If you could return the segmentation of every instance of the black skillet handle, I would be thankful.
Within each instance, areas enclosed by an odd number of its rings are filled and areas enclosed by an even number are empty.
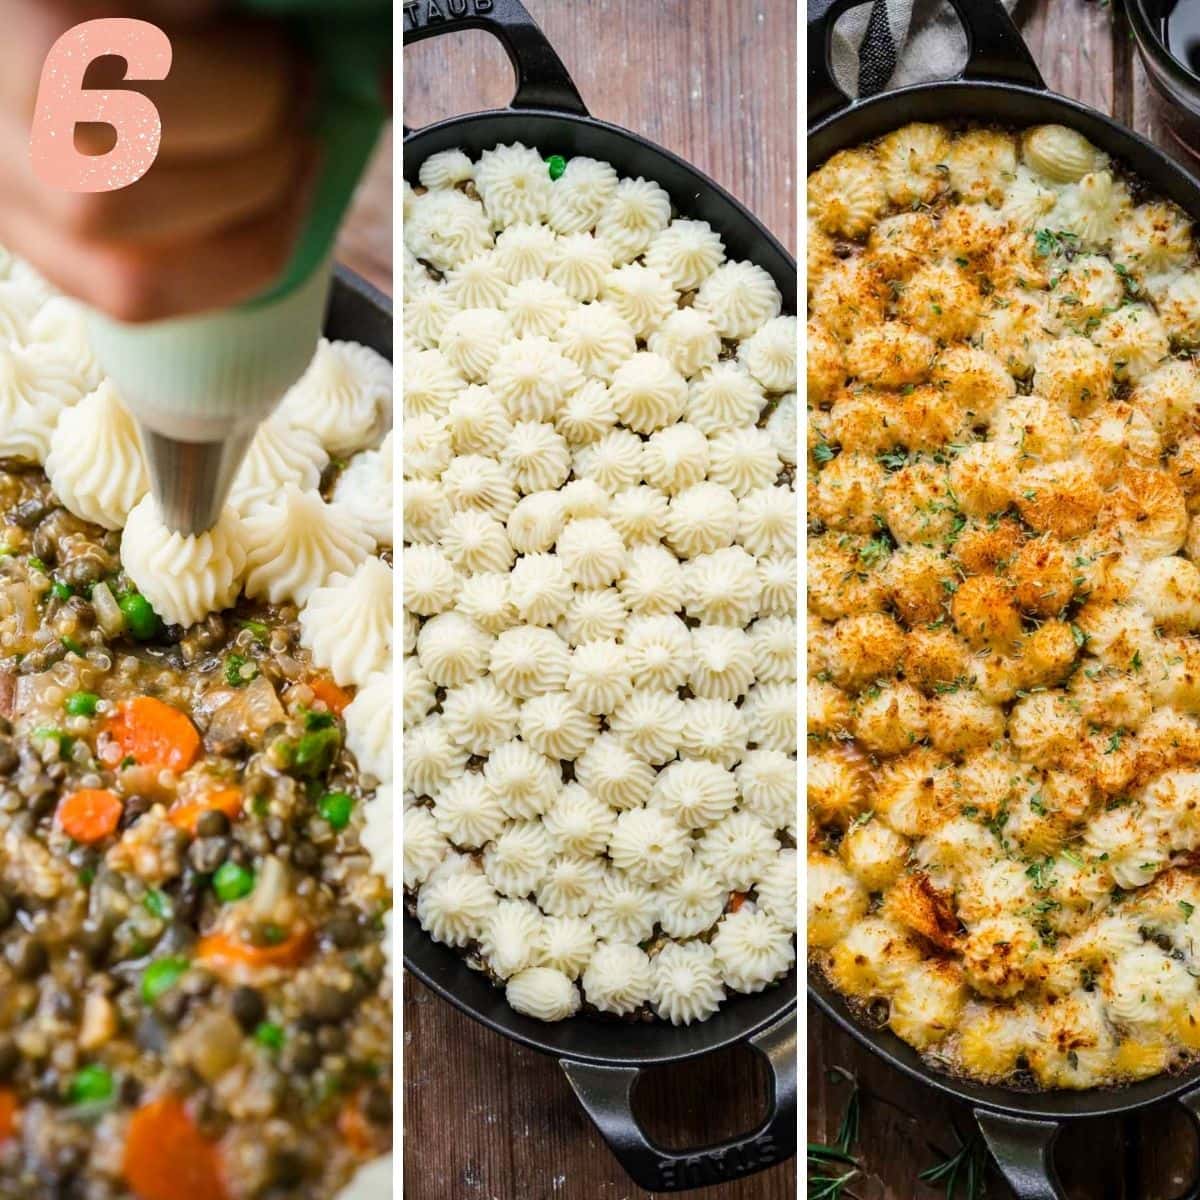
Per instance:
[[[1053,1148],[1061,1129],[1060,1122],[1014,1117],[976,1108],[974,1116],[985,1141],[1002,1174],[1012,1189],[1016,1200],[1067,1200],[1053,1162]]]
[[[1018,1200],[1066,1200],[1066,1194],[1053,1163],[1053,1149],[1061,1128],[1060,1122],[1019,1118],[976,1108],[974,1116],[986,1143],[1001,1172]],[[1177,1097],[1200,1135],[1200,1086]],[[1198,1178],[1178,1200],[1200,1200],[1200,1180]]]
[[[1035,63],[1010,17],[998,0],[950,0],[965,30],[968,43],[968,59],[958,77],[962,79],[1013,83],[1044,90],[1046,86]],[[834,24],[843,13],[862,4],[864,0],[808,0],[808,122],[812,127],[853,102],[841,91],[834,79],[830,55]]]
[[[516,90],[510,106],[514,108],[541,108],[587,117],[588,111],[566,68],[536,23],[518,0],[403,0],[403,41],[405,45],[450,32],[466,29],[481,29],[495,36],[503,45],[516,73]]]
[[[658,1146],[647,1138],[631,1108],[632,1093],[640,1073],[640,1068],[596,1066],[565,1059],[559,1060],[574,1092],[620,1163],[636,1184],[651,1192],[675,1192],[733,1181],[790,1158],[796,1153],[797,1099],[797,1050],[796,1015],[792,1013],[748,1040],[750,1045],[767,1060],[771,1075],[770,1099],[767,1117],[759,1127],[749,1133],[712,1146],[689,1151],[676,1151]]]
[[[1178,1103],[1183,1107],[1193,1123],[1198,1139],[1200,1139],[1200,1087],[1195,1087],[1177,1097]],[[1200,1200],[1200,1176],[1184,1196],[1178,1200]]]

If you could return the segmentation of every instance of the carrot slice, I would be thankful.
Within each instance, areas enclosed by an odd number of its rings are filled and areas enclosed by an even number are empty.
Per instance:
[[[65,797],[58,806],[57,817],[61,828],[76,842],[90,844],[101,841],[116,831],[123,811],[123,804],[119,797],[109,789],[79,789]]]
[[[241,974],[248,970],[272,967],[293,967],[304,961],[310,953],[313,943],[312,931],[305,927],[301,927],[276,944],[262,946],[254,945],[223,932],[216,932],[202,937],[196,945],[197,960],[219,975]]]
[[[346,1145],[360,1157],[366,1157],[374,1150],[376,1137],[373,1130],[363,1111],[361,1092],[356,1092],[347,1099],[339,1111],[337,1121],[337,1129]]]
[[[168,819],[173,825],[195,835],[197,821],[206,812],[215,810],[223,813],[232,821],[242,814],[243,798],[240,788],[227,787],[213,790],[197,797],[176,802],[168,812]]]
[[[183,771],[195,761],[200,749],[200,737],[190,719],[176,708],[152,697],[142,696],[125,702],[107,723],[106,728],[113,740],[115,753],[109,756],[118,760],[126,756],[131,757],[139,764],[165,768],[177,772]]]
[[[731,913],[737,913],[744,905],[748,898],[747,893],[737,892],[733,892],[728,905],[728,911]]]
[[[353,699],[352,695],[328,678],[318,676],[309,679],[309,685],[316,697],[323,702],[329,710],[336,715],[340,715]]]
[[[19,1103],[16,1093],[11,1089],[0,1089],[0,1146],[16,1135],[16,1127],[19,1114]]]
[[[228,1200],[228,1193],[222,1180],[217,1147],[202,1135],[184,1106],[178,1099],[168,1096],[145,1104],[134,1112],[127,1129],[122,1168],[123,1179],[139,1200]]]

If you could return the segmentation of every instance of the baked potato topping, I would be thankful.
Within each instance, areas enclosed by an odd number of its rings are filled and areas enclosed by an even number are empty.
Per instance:
[[[857,1006],[949,1071],[1020,1087],[1086,1088],[1153,1076],[1200,1052],[1200,413],[1200,270],[1189,217],[1147,190],[1084,136],[1058,125],[1019,130],[910,123],[873,143],[834,154],[810,176],[808,188],[808,934],[811,963]]]

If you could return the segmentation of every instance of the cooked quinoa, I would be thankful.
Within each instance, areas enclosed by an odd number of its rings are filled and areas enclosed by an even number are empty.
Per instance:
[[[391,1127],[391,997],[382,932],[391,894],[358,844],[366,788],[344,743],[341,709],[348,699],[300,648],[296,606],[241,605],[188,628],[164,627],[120,570],[119,535],[86,524],[59,506],[42,471],[0,462],[0,1200],[159,1200],[153,1188],[174,1169],[171,1196],[328,1200],[365,1161],[387,1151]]]

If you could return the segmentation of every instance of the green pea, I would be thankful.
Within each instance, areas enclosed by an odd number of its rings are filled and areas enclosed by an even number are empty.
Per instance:
[[[141,994],[144,1001],[152,1005],[163,995],[173,987],[188,969],[190,964],[187,958],[180,956],[170,956],[153,961],[144,971],[141,983]]]
[[[71,598],[74,593],[72,588],[66,583],[59,581],[55,581],[52,585],[50,590],[53,597],[61,601],[65,601]]]
[[[317,778],[322,775],[331,767],[340,747],[341,738],[338,730],[332,726],[305,733],[300,739],[296,747],[293,769],[301,776]]]
[[[111,1072],[101,1064],[90,1064],[77,1071],[71,1079],[69,1086],[69,1098],[73,1104],[82,1104],[100,1102],[110,1099],[114,1093],[115,1087]]]
[[[552,155],[546,160],[549,176],[552,180],[556,181],[564,174],[566,167],[566,159],[560,155]]]
[[[69,754],[74,744],[74,738],[63,731],[52,727],[41,727],[33,731],[32,738],[37,739],[52,740],[58,744],[60,757],[64,757]]]
[[[63,636],[61,640],[63,645],[68,651],[81,657],[85,654],[85,649],[83,645],[75,639],[69,636]]]
[[[336,830],[342,830],[349,822],[353,807],[353,800],[349,794],[340,792],[328,792],[323,795],[317,805],[318,813]]]
[[[250,869],[228,860],[220,866],[215,873],[212,880],[214,890],[221,901],[228,903],[246,896],[253,890],[255,883],[255,875]]]
[[[282,1048],[285,1040],[284,1030],[276,1023],[264,1021],[258,1025],[253,1034],[254,1040],[259,1044],[271,1050],[278,1050]]]
[[[158,635],[162,631],[163,623],[148,601],[140,593],[129,592],[122,595],[117,602],[124,616],[130,632],[137,640],[148,640]]]
[[[100,697],[96,693],[80,691],[72,694],[68,697],[65,706],[67,714],[74,716],[93,716],[96,712]]]

